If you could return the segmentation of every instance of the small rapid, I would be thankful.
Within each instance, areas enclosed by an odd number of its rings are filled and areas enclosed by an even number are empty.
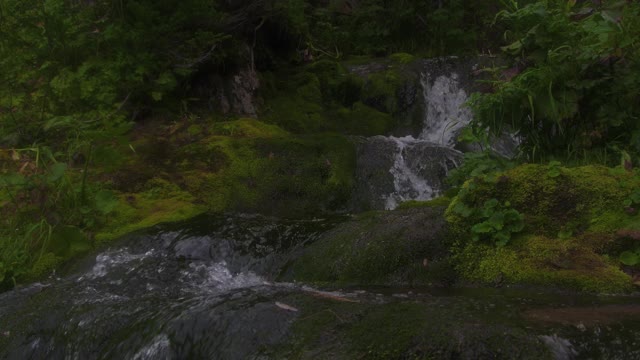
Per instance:
[[[0,339],[0,358],[15,359],[98,359],[245,358],[259,350],[255,346],[280,342],[294,316],[273,305],[279,297],[304,290],[296,284],[273,282],[274,278],[287,261],[290,252],[311,241],[332,222],[324,220],[296,221],[278,221],[257,216],[235,216],[204,220],[205,226],[187,226],[187,230],[165,230],[155,234],[131,236],[118,245],[80,263],[70,276],[52,277],[49,281],[0,295],[0,329],[4,334]]]
[[[0,294],[0,359],[271,359],[294,358],[347,359],[365,357],[373,351],[377,354],[388,354],[387,346],[399,346],[391,353],[411,358],[423,358],[623,359],[640,359],[640,310],[635,297],[598,297],[586,295],[557,294],[523,289],[442,289],[374,288],[320,289],[304,284],[279,280],[291,261],[310,243],[322,240],[323,234],[342,222],[342,218],[320,220],[292,221],[257,216],[235,215],[216,217],[206,216],[184,223],[128,236],[109,249],[88,258],[44,282]]]

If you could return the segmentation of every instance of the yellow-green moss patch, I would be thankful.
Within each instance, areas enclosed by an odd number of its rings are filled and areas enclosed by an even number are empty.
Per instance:
[[[588,166],[573,168],[559,168],[559,174],[550,171],[549,166],[526,164],[490,177],[475,178],[465,183],[459,195],[453,200],[446,213],[446,218],[458,244],[454,252],[457,265],[463,276],[469,280],[487,283],[500,282],[556,286],[596,292],[619,292],[631,290],[631,278],[621,270],[617,256],[621,249],[616,244],[616,230],[634,228],[639,223],[638,215],[631,214],[625,209],[624,202],[635,188],[640,187],[640,179],[631,172],[615,170],[599,166]],[[489,199],[495,199],[502,204],[508,204],[524,215],[525,227],[523,234],[515,236],[505,247],[497,247],[487,242],[473,242],[471,227],[481,220],[476,215],[466,216],[455,209],[461,203],[470,209],[479,209]]]
[[[144,192],[137,194],[129,194],[125,193],[118,196],[118,204],[114,211],[107,216],[104,227],[99,230],[95,236],[96,242],[103,242],[117,238],[131,232],[153,226],[162,223],[179,221],[189,219],[206,211],[206,207],[195,204],[195,198],[188,193],[180,190],[174,185],[162,179],[153,179],[148,184],[149,188]]]

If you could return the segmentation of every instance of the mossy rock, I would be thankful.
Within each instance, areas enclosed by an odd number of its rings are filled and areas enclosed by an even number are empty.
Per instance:
[[[302,255],[294,261],[285,274],[284,279],[300,281],[337,284],[398,285],[440,283],[452,281],[452,275],[446,259],[448,249],[442,214],[444,207],[424,207],[387,212],[377,212],[365,213],[325,234],[320,240],[308,247]]]
[[[301,67],[289,70],[285,73],[268,76],[262,91],[262,96],[265,105],[261,108],[260,118],[294,133],[338,132],[343,134],[371,136],[389,133],[397,123],[395,116],[404,106],[404,100],[397,98],[403,94],[403,90],[415,75],[405,70],[403,65],[363,77],[349,72],[340,62],[328,60],[321,60]],[[277,79],[286,78],[286,82]]]
[[[183,186],[211,211],[218,212],[229,210],[257,212],[292,217],[298,217],[344,208],[351,192],[355,159],[355,150],[350,140],[338,135],[291,135],[275,126],[263,124],[260,132],[251,132],[250,136],[236,122],[229,122],[221,127],[228,129],[238,129],[226,135],[213,135],[199,142],[183,147],[176,155],[176,159],[184,159],[179,166],[181,173]]]
[[[337,126],[342,133],[353,135],[358,135],[371,136],[388,133],[392,130],[395,121],[391,115],[379,111],[360,102],[356,102],[349,108],[340,108],[337,112],[336,117],[342,121]]]
[[[271,349],[274,358],[319,359],[524,359],[554,359],[553,354],[540,339],[525,328],[525,324],[514,322],[516,318],[514,307],[497,309],[491,317],[477,310],[479,303],[471,303],[460,297],[430,297],[425,299],[379,303],[355,303],[316,299],[307,296],[297,295],[280,300],[301,310],[300,314],[291,327],[291,337],[287,343]]]
[[[526,236],[515,240],[512,245],[497,248],[486,244],[468,244],[460,249],[454,257],[457,269],[462,277],[471,281],[498,285],[509,284],[521,284],[556,287],[596,293],[617,293],[631,290],[630,277],[619,269],[616,263],[599,254],[579,239],[574,238],[566,240],[552,239],[541,236]]]
[[[554,169],[550,166],[527,164],[501,173],[472,179],[463,185],[461,192],[452,202],[446,213],[451,233],[457,240],[456,263],[463,276],[469,280],[487,283],[498,283],[533,284],[562,287],[595,292],[623,292],[631,289],[631,278],[620,270],[617,255],[622,250],[617,245],[617,230],[635,228],[640,222],[638,217],[627,213],[623,204],[634,189],[640,187],[640,178],[631,172],[598,166]],[[500,204],[507,204],[524,215],[525,227],[522,233],[513,235],[507,246],[500,248],[488,242],[472,242],[471,226],[481,221],[474,215],[465,217],[455,210],[459,202],[472,209],[479,209],[489,199],[497,199]]]
[[[118,202],[112,212],[107,215],[95,236],[96,242],[101,243],[116,239],[126,234],[162,223],[182,221],[196,216],[206,211],[204,206],[196,204],[195,198],[187,192],[181,190],[174,184],[162,179],[154,178],[147,183],[145,191],[138,193],[120,193],[117,197]]]

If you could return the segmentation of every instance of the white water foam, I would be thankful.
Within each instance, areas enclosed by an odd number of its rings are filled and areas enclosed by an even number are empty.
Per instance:
[[[170,359],[171,357],[169,352],[171,343],[167,335],[163,334],[160,334],[153,339],[148,345],[144,347],[133,356],[133,360],[155,360]]]
[[[433,188],[426,180],[416,173],[406,160],[405,153],[406,148],[420,141],[410,136],[402,138],[389,137],[396,145],[397,149],[393,165],[390,171],[394,179],[394,187],[395,191],[387,197],[386,202],[385,209],[390,210],[395,208],[404,201],[411,200],[428,200],[432,199],[435,193]]]
[[[554,356],[555,360],[569,360],[574,359],[577,354],[578,354],[569,340],[560,337],[554,334],[550,336],[546,335],[539,337],[546,346],[550,349]]]
[[[427,72],[421,73],[421,85],[423,89],[423,96],[426,109],[423,126],[419,139],[449,147],[455,144],[455,137],[461,129],[469,124],[472,118],[472,112],[466,104],[468,97],[464,89],[461,89],[458,78],[458,74],[452,72],[449,76],[441,75],[436,77],[432,84],[430,81],[432,76]]]
[[[211,264],[201,263],[190,263],[188,269],[182,271],[181,276],[183,282],[190,285],[192,289],[198,292],[217,292],[241,288],[246,288],[263,285],[271,285],[265,279],[252,272],[242,272],[234,274],[229,269],[225,261]]]
[[[421,73],[421,83],[425,108],[425,114],[423,120],[423,129],[418,138],[410,136],[404,137],[388,137],[396,146],[394,162],[390,172],[393,176],[394,188],[393,192],[385,196],[385,209],[391,210],[397,207],[400,203],[410,200],[417,200],[422,201],[429,200],[439,195],[440,189],[420,174],[420,170],[426,169],[429,161],[438,161],[425,155],[424,159],[419,159],[414,156],[410,163],[407,158],[407,150],[417,146],[431,144],[450,149],[455,145],[457,135],[461,129],[469,124],[472,118],[472,113],[466,105],[468,97],[465,90],[461,88],[458,74],[453,72],[447,75],[439,75],[434,78],[428,69]],[[450,169],[444,160],[442,166],[446,174]],[[457,163],[453,158],[448,158],[450,162]]]
[[[78,278],[78,282],[87,279],[92,279],[101,278],[107,275],[111,269],[121,266],[125,264],[130,264],[130,271],[134,271],[135,265],[131,262],[139,262],[155,254],[154,248],[142,254],[131,254],[127,247],[113,251],[102,253],[96,256],[96,262],[91,271],[88,272],[84,275]]]

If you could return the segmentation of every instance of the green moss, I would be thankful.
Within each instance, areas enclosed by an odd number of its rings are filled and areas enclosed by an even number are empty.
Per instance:
[[[404,209],[391,212],[373,212],[361,215],[325,234],[322,239],[308,247],[305,253],[293,263],[290,272],[292,278],[299,281],[341,284],[345,285],[354,284],[389,285],[396,284],[419,284],[439,283],[449,280],[451,273],[446,273],[443,260],[447,254],[446,236],[442,230],[441,209],[427,208]],[[417,228],[414,224],[430,224],[429,230]],[[430,263],[428,269],[424,265],[425,258]]]
[[[38,258],[32,266],[29,272],[24,277],[22,280],[26,282],[30,281],[34,281],[42,278],[49,274],[50,272],[61,264],[62,264],[65,259],[51,252],[47,252]]]
[[[296,133],[306,133],[324,131],[330,130],[324,120],[323,109],[320,104],[309,101],[297,96],[283,95],[269,101],[269,105],[266,108],[263,118],[270,123],[276,124],[286,129]]]
[[[355,102],[351,108],[342,108],[338,110],[337,115],[340,121],[338,126],[342,132],[348,134],[369,136],[385,134],[392,129],[395,122],[392,116],[365,105],[361,102]]]
[[[232,121],[217,122],[212,125],[211,131],[214,135],[238,138],[267,138],[287,136],[289,133],[277,126],[253,119],[247,118],[243,118]]]
[[[460,245],[456,255],[456,263],[463,276],[470,280],[491,283],[498,279],[513,283],[521,283],[565,287],[592,292],[620,292],[629,290],[631,285],[630,277],[622,272],[615,263],[610,263],[602,253],[608,249],[615,248],[614,235],[617,230],[631,228],[638,223],[637,216],[631,216],[625,213],[623,203],[634,187],[640,185],[640,179],[627,172],[614,172],[601,166],[589,166],[573,168],[560,168],[560,176],[550,176],[548,166],[527,164],[489,178],[476,178],[465,183],[459,195],[453,200],[446,213],[446,218],[455,237]],[[476,244],[471,242],[470,227],[478,221],[475,217],[464,218],[453,210],[459,202],[476,209],[491,197],[510,204],[524,215],[526,224],[524,235],[514,239],[506,248],[495,248],[489,244]]]
[[[389,56],[389,58],[394,62],[403,65],[411,63],[415,61],[416,57],[410,54],[404,53],[396,53]]]
[[[197,136],[201,134],[202,134],[203,130],[202,126],[195,124],[191,125],[187,128],[187,133],[191,136]]]
[[[406,353],[414,341],[421,333],[430,321],[428,313],[422,304],[386,304],[366,314],[364,318],[351,327],[347,333],[352,352],[358,354],[368,354],[367,359],[379,359],[400,358]]]
[[[406,255],[397,245],[394,237],[380,237],[365,239],[360,238],[361,233],[375,226],[378,217],[361,220],[356,227],[348,227],[334,232],[327,238],[313,245],[308,252],[294,263],[293,272],[297,280],[308,281],[342,283],[378,284],[385,283],[384,279],[393,273],[398,267],[407,262]]]
[[[95,234],[95,240],[100,243],[115,239],[131,232],[167,222],[175,222],[191,218],[204,212],[207,208],[194,204],[195,198],[187,193],[176,189],[173,185],[169,185],[165,182],[156,179],[151,182],[163,184],[161,188],[153,187],[142,193],[136,194],[120,194],[118,204],[114,211],[108,215],[104,226]]]
[[[400,87],[407,81],[407,77],[399,70],[392,69],[384,72],[376,73],[369,75],[365,84],[361,97],[363,102],[372,106],[381,111],[391,114],[398,112],[398,99],[397,92]]]
[[[252,211],[298,217],[344,206],[349,197],[352,186],[355,156],[353,146],[345,137],[333,135],[292,136],[272,125],[265,125],[269,131],[253,132],[251,136],[240,136],[239,130],[234,137],[214,135],[199,142],[183,147],[178,154],[179,158],[190,158],[191,162],[181,164],[182,178],[185,188],[207,206],[209,210],[216,212],[227,210]],[[234,123],[226,123],[229,129]]]
[[[498,283],[538,285],[572,289],[582,291],[604,293],[616,293],[629,291],[632,286],[630,277],[597,253],[583,246],[575,240],[570,242],[532,236],[521,240],[517,246],[494,248],[487,245],[477,244],[466,245],[463,250],[457,253],[456,258],[458,269],[466,279],[485,284],[494,284]]]
[[[328,60],[321,60],[284,74],[279,74],[272,77],[262,95],[266,103],[261,112],[261,118],[270,123],[275,124],[295,133],[313,133],[329,131],[352,135],[363,135],[368,136],[387,133],[395,124],[394,114],[398,109],[398,95],[400,87],[404,85],[408,78],[403,71],[394,69],[369,75],[365,78],[349,73],[339,62]],[[285,77],[290,80],[286,82],[278,81],[278,77]]]
[[[300,309],[300,315],[292,325],[290,342],[279,349],[272,357],[281,358],[358,359],[424,359],[491,358],[546,359],[553,358],[548,349],[536,336],[532,336],[522,328],[527,324],[515,323],[519,319],[512,306],[506,307],[504,303],[495,303],[496,297],[491,299],[491,307],[496,310],[478,311],[478,306],[483,307],[477,298],[472,301],[455,297],[429,297],[425,299],[402,301],[351,303],[316,299],[299,295],[281,300]]]

